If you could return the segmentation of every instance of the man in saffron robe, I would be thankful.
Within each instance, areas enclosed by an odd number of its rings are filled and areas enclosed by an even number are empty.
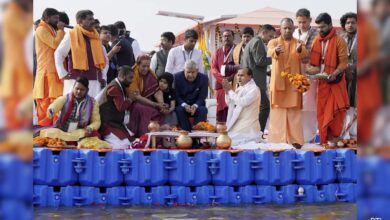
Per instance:
[[[379,109],[383,101],[383,98],[378,84],[380,84],[380,72],[378,68],[379,54],[379,46],[378,42],[379,36],[379,32],[366,16],[363,12],[359,11],[358,16],[358,21],[357,52],[357,58],[358,62],[357,71],[357,93],[364,94],[357,96],[357,122],[358,126],[357,131],[359,144],[368,144],[372,139],[372,132],[375,119]]]
[[[72,92],[64,96],[57,98],[48,108],[47,114],[49,118],[53,118],[56,113],[60,112],[59,117],[54,126],[40,130],[40,136],[61,139],[65,141],[77,141],[87,136],[93,136],[100,127],[101,123],[98,103],[91,97],[87,95],[89,82],[87,78],[83,77],[78,77],[73,87]]]
[[[317,118],[321,144],[327,143],[327,141],[336,142],[342,132],[347,109],[349,108],[349,101],[347,91],[345,76],[343,73],[348,64],[348,60],[347,45],[344,39],[336,34],[336,30],[332,26],[332,20],[330,15],[326,13],[322,13],[316,18],[315,22],[318,26],[319,34],[314,40],[310,56],[310,65],[320,68],[322,72],[329,75],[327,79],[320,79],[318,83],[317,96]]]
[[[211,68],[211,72],[216,80],[215,85],[217,104],[217,122],[226,122],[228,111],[228,107],[225,102],[225,92],[222,86],[222,81],[225,79],[232,82],[239,66],[234,64],[233,57],[233,51],[235,46],[233,42],[234,36],[233,31],[229,30],[225,30],[223,33],[223,46],[217,49],[212,59]]]
[[[158,84],[157,77],[154,72],[150,69],[150,65],[151,59],[149,55],[142,55],[137,58],[136,64],[133,68],[134,76],[131,84],[127,91],[131,94],[130,95],[135,96],[135,103],[134,103],[130,113],[130,130],[134,133],[135,137],[139,137],[143,135],[148,132],[147,128],[151,120],[158,121],[161,125],[163,118],[163,116],[160,111],[166,107],[163,100],[163,93],[159,89]]]
[[[269,129],[269,142],[276,143],[284,143],[293,144],[294,147],[299,148],[304,142],[301,116],[302,104],[302,93],[299,93],[288,80],[288,78],[281,76],[281,72],[287,72],[293,74],[301,74],[301,61],[309,55],[302,41],[293,38],[294,26],[292,19],[288,18],[284,18],[281,22],[281,36],[268,42],[268,55],[272,57],[272,70],[270,86],[270,99],[271,105]]]
[[[33,77],[32,68],[30,69],[26,58],[25,60],[26,51],[25,42],[32,27],[33,20],[32,17],[32,1],[19,1],[13,0],[5,6],[2,28],[3,52],[0,82],[0,95],[3,99],[5,123],[5,129],[15,129],[25,125],[26,122],[20,119],[15,112],[21,101],[31,94]],[[31,124],[31,119],[26,123]]]
[[[37,69],[33,92],[33,97],[37,104],[37,111],[38,125],[43,126],[51,126],[57,118],[49,119],[46,114],[48,106],[58,97],[62,95],[63,89],[63,82],[58,77],[54,60],[54,52],[64,37],[65,34],[64,29],[64,23],[59,21],[59,12],[55,9],[51,8],[47,8],[44,12],[35,34],[35,44],[37,59]]]
[[[60,79],[64,79],[64,86],[63,93],[64,95],[70,92],[76,78],[80,76],[86,77],[90,82],[89,95],[95,97],[106,84],[106,74],[108,70],[108,66],[109,62],[103,46],[98,32],[94,28],[94,21],[93,12],[89,10],[80,10],[76,15],[77,25],[67,33],[55,52],[55,62],[58,74]],[[65,70],[63,63],[67,56],[68,58],[68,70]]]

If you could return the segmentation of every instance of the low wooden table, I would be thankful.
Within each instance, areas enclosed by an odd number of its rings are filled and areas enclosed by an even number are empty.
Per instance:
[[[156,138],[159,137],[169,137],[173,138],[178,137],[180,136],[180,132],[168,131],[164,131],[160,132],[153,132],[147,133],[148,137],[148,139],[146,145],[147,147],[156,148]],[[194,138],[216,138],[221,134],[216,133],[204,132],[198,131],[196,132],[192,132],[188,134],[189,137]]]

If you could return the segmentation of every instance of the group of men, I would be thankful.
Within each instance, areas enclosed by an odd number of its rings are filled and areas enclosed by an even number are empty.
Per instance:
[[[261,27],[258,36],[254,36],[253,28],[244,28],[241,43],[235,46],[232,41],[234,34],[229,30],[225,30],[222,35],[223,46],[217,49],[212,60],[211,71],[216,80],[217,116],[218,122],[227,120],[228,130],[233,138],[237,139],[232,141],[238,143],[253,141],[261,141],[269,119],[269,128],[268,143],[288,143],[299,149],[304,143],[313,143],[318,129],[321,144],[333,144],[342,138],[356,138],[356,119],[356,59],[357,17],[356,13],[346,13],[340,20],[342,31],[338,31],[332,24],[332,17],[326,13],[321,13],[315,20],[317,28],[310,26],[312,20],[309,9],[299,9],[296,14],[297,30],[294,26],[294,21],[290,18],[282,18],[280,24],[280,36],[276,38],[276,31],[273,26],[266,24]],[[306,74],[310,82],[310,89],[303,94],[281,73],[298,74]],[[241,81],[234,94],[228,84],[237,84],[236,74]],[[250,78],[247,82],[241,78],[242,73]],[[316,78],[316,74],[322,75],[327,74],[326,78]],[[257,85],[257,89],[253,89],[253,82]],[[337,32],[341,32],[340,37]]]
[[[36,130],[40,135],[64,139],[66,141],[77,141],[82,138],[90,136],[97,136],[112,144],[116,148],[127,148],[135,137],[129,126],[130,122],[136,120],[134,110],[135,103],[149,104],[156,110],[165,105],[161,100],[153,100],[145,99],[140,93],[136,94],[130,92],[130,85],[134,82],[133,78],[142,83],[145,78],[141,73],[145,68],[141,62],[146,56],[139,54],[139,47],[135,46],[136,41],[128,35],[123,22],[119,21],[113,25],[99,26],[92,11],[84,10],[77,12],[76,17],[77,24],[65,33],[65,22],[60,21],[60,13],[55,9],[47,8],[37,24],[35,35],[36,70],[33,94],[36,106],[38,120]],[[153,61],[146,68],[146,73],[152,72],[152,79],[156,74],[158,78],[169,71],[174,74],[175,97],[178,104],[176,111],[180,127],[190,131],[192,127],[189,118],[194,118],[194,123],[207,120],[207,110],[204,106],[208,91],[208,79],[206,75],[200,74],[203,70],[201,53],[194,48],[198,38],[198,33],[194,30],[187,30],[186,35],[186,43],[182,46],[173,49],[168,53],[175,42],[175,35],[170,32],[163,33],[161,37],[162,50],[156,53],[154,57],[145,59]],[[160,87],[154,83],[156,90]],[[145,83],[139,86],[144,88]]]
[[[217,101],[217,122],[226,122],[234,145],[261,141],[269,119],[269,142],[293,144],[297,148],[313,140],[318,128],[322,143],[329,141],[335,141],[341,136],[347,109],[355,104],[356,76],[356,14],[348,13],[340,20],[345,33],[344,39],[337,35],[329,14],[323,13],[316,18],[317,29],[310,26],[311,20],[310,12],[306,9],[300,9],[295,16],[299,27],[294,31],[294,21],[288,17],[280,20],[280,36],[276,38],[276,30],[272,25],[264,24],[256,37],[252,28],[248,27],[243,30],[241,44],[234,45],[234,32],[227,29],[222,32],[222,47],[217,49],[211,60],[211,72],[215,79],[215,93]],[[127,90],[134,78],[134,66],[141,55],[137,41],[129,36],[124,23],[120,21],[108,26],[100,26],[92,11],[86,10],[79,11],[76,15],[77,24],[65,34],[63,21],[59,21],[59,12],[55,9],[49,8],[44,11],[35,33],[35,44],[37,63],[35,82],[33,92],[41,134],[55,133],[53,127],[70,135],[67,140],[73,141],[86,136],[96,135],[116,146],[127,147],[134,138],[133,134],[128,125],[132,118],[131,111],[138,98]],[[150,69],[157,78],[167,73],[173,74],[178,124],[182,129],[190,130],[195,123],[207,120],[208,111],[204,104],[208,93],[209,80],[203,66],[202,52],[195,48],[199,34],[194,30],[186,30],[183,45],[173,47],[176,38],[172,32],[164,32],[161,36],[161,49],[151,57]],[[310,90],[303,94],[296,90],[289,80],[281,75],[282,72],[313,75],[321,72],[330,75],[325,79],[311,79]],[[158,99],[154,107],[160,106]]]

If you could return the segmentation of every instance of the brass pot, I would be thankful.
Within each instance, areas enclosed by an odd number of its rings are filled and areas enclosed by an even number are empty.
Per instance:
[[[151,132],[157,132],[159,130],[160,126],[158,122],[159,121],[150,121],[149,125],[148,126],[148,130]]]
[[[180,131],[180,134],[178,138],[177,137],[176,145],[178,148],[187,149],[192,147],[192,142],[193,142],[191,137],[188,136],[188,131]]]
[[[221,133],[227,131],[227,127],[225,122],[218,122],[216,126],[216,129],[217,133]]]
[[[227,133],[228,132],[224,131],[223,132],[222,131],[216,140],[216,147],[219,149],[229,149],[231,145],[232,140],[231,139],[227,134]]]

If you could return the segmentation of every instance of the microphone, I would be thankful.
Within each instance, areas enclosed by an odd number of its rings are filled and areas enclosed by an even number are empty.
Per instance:
[[[65,28],[73,29],[74,27],[75,26],[68,25],[64,25]]]

